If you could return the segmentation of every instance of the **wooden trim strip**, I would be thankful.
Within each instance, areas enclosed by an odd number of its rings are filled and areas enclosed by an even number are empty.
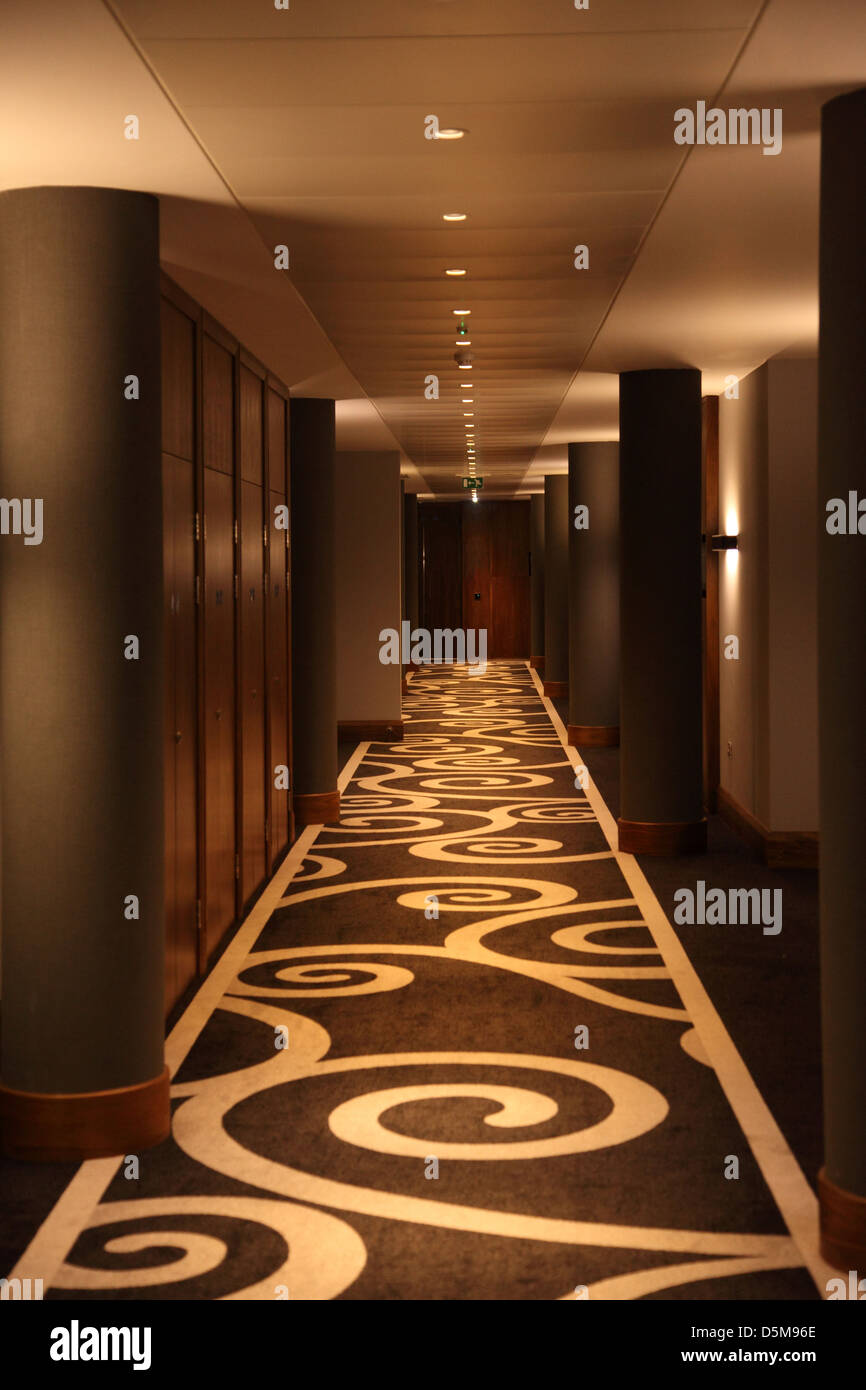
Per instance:
[[[636,822],[620,818],[617,822],[619,851],[636,855],[673,856],[705,851],[707,842],[707,823],[705,818],[692,822]]]
[[[239,341],[221,325],[218,320],[214,319],[206,310],[201,309],[201,330],[232,355],[236,355],[239,349]]]
[[[340,739],[362,741],[392,742],[402,740],[404,736],[404,724],[402,718],[386,720],[338,721],[338,735]]]
[[[240,362],[255,374],[261,381],[266,382],[269,374],[267,367],[247,349],[241,343],[239,346],[239,358]]]
[[[619,747],[620,735],[619,726],[587,726],[568,724],[567,729],[568,745],[579,747]]]
[[[287,402],[290,398],[290,394],[289,390],[281,380],[268,370],[266,376],[266,383],[269,388],[273,390]]]
[[[29,1161],[70,1162],[130,1153],[155,1146],[169,1136],[171,1122],[169,1070],[166,1066],[159,1076],[141,1084],[97,1092],[56,1094],[22,1092],[0,1085],[0,1150],[5,1156]]]
[[[544,696],[551,699],[568,697],[568,681],[549,681],[545,680],[543,683],[543,690]]]
[[[821,1254],[832,1266],[846,1272],[852,1270],[863,1272],[866,1268],[866,1198],[838,1187],[827,1178],[826,1171],[823,1167],[819,1172],[817,1181],[819,1201]],[[863,1297],[856,1293],[850,1296]]]
[[[161,296],[191,319],[198,323],[202,311],[200,305],[169,277],[162,269],[160,275],[160,290]]]
[[[751,813],[739,803],[723,786],[718,787],[718,813],[726,823],[748,843],[759,852],[768,867],[814,869],[819,868],[819,833],[815,831],[770,831]]]
[[[300,827],[312,825],[336,823],[340,815],[340,793],[338,789],[329,792],[306,794],[295,793],[293,799],[293,807],[296,825]]]

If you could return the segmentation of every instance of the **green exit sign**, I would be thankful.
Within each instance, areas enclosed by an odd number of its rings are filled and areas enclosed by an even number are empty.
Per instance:
[[[473,489],[482,489],[484,481],[483,477],[464,477],[462,481],[464,489],[468,488]]]

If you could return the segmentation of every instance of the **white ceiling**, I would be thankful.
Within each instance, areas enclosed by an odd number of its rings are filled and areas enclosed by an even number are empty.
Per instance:
[[[5,0],[0,139],[0,186],[63,182],[146,188],[161,194],[164,266],[298,393],[338,398],[338,445],[348,449],[400,448],[415,488],[448,494],[465,468],[465,411],[471,410],[484,486],[507,493],[538,487],[541,473],[564,468],[568,440],[617,436],[617,371],[634,367],[687,365],[702,368],[706,392],[779,352],[814,352],[816,337],[818,122],[821,101],[866,80],[866,9],[861,0],[603,0],[580,12],[567,0],[296,0],[286,12],[233,0],[48,0],[38,6]],[[775,159],[752,147],[684,148],[673,143],[674,110],[702,98],[719,105],[782,106],[785,147]],[[456,371],[453,307],[471,307],[472,373]],[[426,115],[470,132],[461,142],[424,139]],[[130,111],[141,117],[142,140],[123,141],[120,125]],[[590,271],[572,267],[576,243],[590,245]],[[272,247],[289,246],[291,269],[275,271]],[[427,374],[439,376],[440,398],[425,400]],[[441,221],[451,209],[469,213],[461,225]],[[448,266],[466,267],[465,279],[446,279]]]

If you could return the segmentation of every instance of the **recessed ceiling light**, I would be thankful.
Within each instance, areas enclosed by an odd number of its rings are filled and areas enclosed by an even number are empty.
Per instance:
[[[453,309],[452,312],[455,316],[465,317],[471,314],[471,310],[462,308],[460,309]]]
[[[462,347],[466,347],[471,346],[471,340],[465,339],[455,340],[455,346]]]
[[[450,277],[458,277],[465,276],[467,272],[465,269],[456,269],[446,269],[445,274]]]
[[[442,214],[443,220],[451,222],[456,222],[466,220],[468,214],[456,212]]]
[[[462,128],[441,128],[437,133],[435,138],[439,139],[450,140],[461,139],[469,132]]]
[[[461,403],[474,404],[474,398],[463,398]]]
[[[464,418],[471,418],[474,416],[474,412],[463,412]]]
[[[472,364],[468,363],[458,363],[458,369],[465,370],[472,370]]]

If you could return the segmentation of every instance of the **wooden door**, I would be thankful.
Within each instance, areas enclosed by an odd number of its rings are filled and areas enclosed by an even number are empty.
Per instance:
[[[489,511],[490,617],[488,636],[488,658],[528,658],[530,654],[530,502],[526,500],[501,500],[488,507],[478,506],[477,510]]]
[[[453,629],[463,626],[463,563],[461,503],[419,503],[420,594],[420,625],[430,631],[436,628]]]

